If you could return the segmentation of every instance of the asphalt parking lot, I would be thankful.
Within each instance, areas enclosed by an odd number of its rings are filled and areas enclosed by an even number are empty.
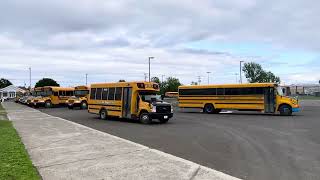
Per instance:
[[[217,114],[204,114],[196,109],[180,110],[182,109],[175,109],[174,117],[166,124],[155,123],[151,125],[144,125],[131,120],[118,119],[100,120],[97,115],[90,114],[85,110],[70,110],[66,108],[39,109],[43,112],[56,116],[126,139],[175,155],[226,173],[239,178],[248,179],[258,179],[262,180],[279,179],[301,180],[302,179],[320,179],[320,101],[305,101],[301,102],[303,111],[292,116],[286,117],[275,115],[267,115],[256,113],[249,113],[237,112]]]

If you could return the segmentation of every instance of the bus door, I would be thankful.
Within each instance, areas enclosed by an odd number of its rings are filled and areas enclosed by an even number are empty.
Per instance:
[[[130,87],[125,87],[123,90],[123,94],[122,111],[122,117],[127,118],[131,118],[131,102],[132,92],[132,88]]]
[[[275,111],[275,93],[274,88],[264,88],[264,107],[265,113],[274,113]]]

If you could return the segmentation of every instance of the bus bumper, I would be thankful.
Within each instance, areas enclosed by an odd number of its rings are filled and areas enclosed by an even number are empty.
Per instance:
[[[149,113],[151,119],[169,119],[173,117],[173,113]]]
[[[297,108],[292,108],[292,112],[300,112],[301,110],[299,107]]]
[[[45,103],[43,102],[34,102],[33,105],[35,107],[44,107]]]

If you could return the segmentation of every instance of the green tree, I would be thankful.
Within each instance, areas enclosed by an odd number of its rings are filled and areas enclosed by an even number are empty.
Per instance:
[[[165,87],[163,87],[164,89],[164,93],[167,92],[176,92],[178,91],[178,87],[182,85],[179,80],[179,79],[172,77],[168,77],[164,83],[166,84],[162,85]]]
[[[246,79],[247,77],[248,82],[253,83],[260,83],[269,82],[280,83],[280,78],[276,76],[271,72],[270,71],[266,72],[259,63],[250,62],[244,64],[243,71],[245,74]]]
[[[6,87],[10,85],[12,85],[12,84],[9,80],[2,78],[0,80],[0,89]]]
[[[56,81],[50,78],[44,78],[40,80],[35,84],[35,87],[39,87],[50,86],[60,86]]]
[[[123,79],[121,79],[117,82],[127,82]]]
[[[161,83],[159,78],[157,77],[153,77],[152,76],[151,81],[159,84]]]

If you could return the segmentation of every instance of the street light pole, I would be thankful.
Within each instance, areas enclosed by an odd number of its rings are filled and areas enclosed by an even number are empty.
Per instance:
[[[209,74],[212,72],[207,72],[208,76],[208,86],[210,83],[209,78]]]
[[[150,72],[150,60],[154,58],[155,57],[150,57],[148,58],[149,62],[148,60],[149,64],[149,83],[151,81]]]
[[[163,83],[163,77],[166,75],[161,75],[162,78],[161,83]]]
[[[243,62],[245,61],[240,61],[240,82],[242,85],[242,62]]]

